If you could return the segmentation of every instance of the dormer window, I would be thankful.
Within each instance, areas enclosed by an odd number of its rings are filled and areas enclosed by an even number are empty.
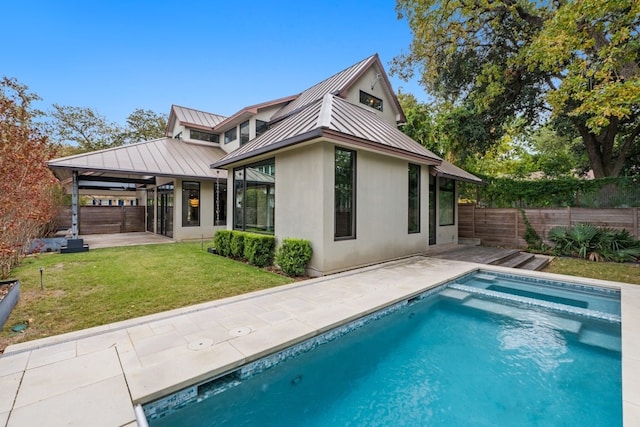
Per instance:
[[[236,140],[237,138],[237,127],[234,127],[224,133],[224,140],[225,144],[229,143]]]
[[[360,91],[360,103],[361,103],[375,109],[379,111],[383,111],[383,103],[382,99],[376,97],[363,91]]]
[[[256,120],[256,137],[260,136],[262,134],[267,131],[268,127],[268,123],[265,121],[260,120]]]
[[[216,143],[219,143],[219,135],[212,133],[206,132],[190,129],[190,139],[205,141]]]
[[[244,121],[246,122],[241,123],[239,127],[240,127],[240,144],[241,146],[245,144],[249,141],[250,136],[249,135],[249,121]]]

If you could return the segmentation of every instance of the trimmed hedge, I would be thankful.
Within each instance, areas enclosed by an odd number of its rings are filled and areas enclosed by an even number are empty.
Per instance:
[[[282,271],[289,276],[302,276],[305,272],[312,255],[312,250],[310,241],[301,239],[285,238],[275,255],[275,261]]]
[[[274,236],[249,233],[245,233],[244,238],[244,258],[251,264],[260,267],[271,265],[273,262],[275,246],[275,238]]]
[[[253,265],[260,267],[271,265],[273,262],[275,247],[275,237],[270,235],[265,235],[232,230],[218,230],[214,237],[214,245],[217,252],[221,256],[238,258],[246,261]]]
[[[231,246],[230,246],[232,234],[232,230],[217,230],[214,236],[214,246],[218,254],[222,256],[229,257],[231,254]]]

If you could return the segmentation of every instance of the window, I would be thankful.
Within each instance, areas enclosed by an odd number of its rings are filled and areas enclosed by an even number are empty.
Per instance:
[[[224,133],[224,140],[225,144],[236,140],[237,138],[237,128],[235,127],[229,130]]]
[[[262,134],[268,130],[268,123],[265,121],[260,120],[256,120],[256,137],[260,136]]]
[[[206,132],[190,129],[190,139],[200,140],[205,141],[216,143],[220,142],[219,141],[219,135],[212,133]]]
[[[249,121],[246,121],[240,124],[240,144],[241,146],[245,144],[249,141]]]
[[[266,161],[234,169],[234,229],[248,231],[262,232],[272,234],[274,233],[275,197],[275,159],[270,159]],[[273,171],[273,175],[265,173],[259,169]]]
[[[439,225],[443,226],[448,225],[454,225],[455,211],[455,182],[453,179],[443,178],[439,178]]]
[[[380,111],[383,111],[383,103],[382,99],[376,97],[365,92],[361,91],[360,92],[360,103],[361,103],[368,106]]]
[[[420,231],[420,165],[409,164],[408,171],[408,233],[419,233]]]
[[[356,152],[336,147],[335,154],[335,186],[334,190],[335,198],[335,216],[334,235],[336,240],[347,239],[353,239],[356,237],[355,228],[355,194],[356,172],[355,168],[356,162]]]
[[[183,227],[196,226],[200,225],[200,182],[192,182],[184,181],[182,184],[182,223]]]

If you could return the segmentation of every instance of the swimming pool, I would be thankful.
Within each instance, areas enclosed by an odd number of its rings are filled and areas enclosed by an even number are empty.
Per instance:
[[[615,302],[615,291],[583,286],[561,285],[570,294],[559,297],[582,302],[576,305],[534,297],[530,289],[526,295],[474,287],[469,275],[445,286],[394,305],[385,310],[277,354],[145,406],[151,426],[182,425],[455,425],[621,425],[621,407],[620,314],[606,312],[583,306],[585,297]],[[536,290],[545,286],[553,287],[551,283],[540,283]]]

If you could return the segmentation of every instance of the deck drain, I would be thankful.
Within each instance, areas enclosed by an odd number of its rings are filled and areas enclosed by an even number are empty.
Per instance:
[[[207,348],[213,345],[213,340],[207,338],[203,338],[195,341],[190,342],[187,347],[189,350],[196,351]]]
[[[249,327],[239,327],[230,330],[229,333],[232,336],[238,337],[242,336],[246,336],[252,332],[252,329]]]

